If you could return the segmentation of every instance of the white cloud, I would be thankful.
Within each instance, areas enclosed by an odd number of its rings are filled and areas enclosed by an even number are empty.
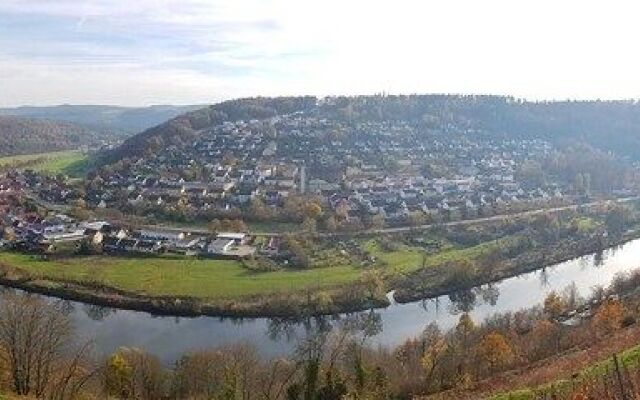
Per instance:
[[[636,77],[640,59],[634,50],[635,20],[640,7],[629,1],[596,1],[418,0],[352,0],[348,1],[242,0],[216,1],[205,0],[71,1],[4,0],[0,5],[0,16],[17,19],[33,16],[72,23],[76,33],[67,37],[51,31],[51,39],[36,44],[29,36],[16,42],[0,39],[0,93],[12,93],[0,99],[5,105],[27,103],[118,103],[125,104],[209,102],[242,95],[316,94],[346,94],[388,92],[493,93],[535,98],[640,98],[640,81]],[[28,29],[46,36],[47,24]]]

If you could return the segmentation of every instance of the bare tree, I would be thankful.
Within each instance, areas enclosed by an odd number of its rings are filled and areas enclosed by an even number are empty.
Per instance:
[[[60,303],[50,303],[38,296],[13,292],[8,292],[2,295],[0,307],[0,357],[8,367],[14,390],[18,395],[34,395],[39,398],[48,397],[56,399],[70,398],[79,391],[93,374],[95,370],[86,363],[86,357],[90,344],[74,349],[73,342],[73,328],[70,320],[61,309]]]

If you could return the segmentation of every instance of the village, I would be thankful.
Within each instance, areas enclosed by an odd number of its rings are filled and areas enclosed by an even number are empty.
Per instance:
[[[480,132],[468,132],[452,126],[450,133],[423,131],[406,122],[373,122],[348,124],[341,121],[294,114],[263,120],[228,122],[201,132],[197,140],[182,147],[170,146],[153,155],[120,162],[105,169],[86,184],[82,197],[89,207],[125,210],[132,213],[162,215],[170,219],[212,219],[234,215],[245,220],[268,219],[272,216],[299,222],[286,207],[292,197],[312,198],[325,212],[353,226],[368,226],[372,218],[384,227],[409,225],[414,221],[450,220],[492,214],[512,204],[544,204],[550,202],[570,202],[589,194],[589,176],[581,177],[581,188],[551,177],[527,176],[526,167],[540,175],[540,163],[555,151],[551,144],[539,139],[485,139]],[[40,196],[54,202],[69,201],[65,191],[49,191],[42,187]],[[266,216],[256,214],[256,208],[267,210]],[[623,194],[626,188],[619,188],[619,194]]]
[[[45,216],[16,206],[5,207],[2,224],[4,245],[29,252],[51,253],[64,244],[85,251],[113,254],[170,254],[229,259],[244,259],[257,256],[288,263],[290,252],[282,248],[282,235],[293,232],[356,232],[451,222],[584,202],[596,193],[588,173],[577,173],[568,180],[543,165],[559,152],[551,143],[538,138],[486,136],[481,130],[471,130],[460,123],[428,125],[396,120],[353,122],[298,112],[259,120],[228,121],[200,131],[192,142],[167,146],[139,157],[101,166],[81,180],[24,169],[5,169],[0,179],[0,192],[4,198],[14,196],[48,211]],[[634,192],[623,184],[607,192],[605,196],[622,197]],[[136,225],[122,222],[138,218],[144,221]],[[256,233],[257,223],[267,227]],[[285,231],[277,223],[286,223]]]
[[[0,181],[0,197],[2,201],[0,208],[0,223],[3,228],[0,246],[24,252],[44,255],[62,252],[111,254],[115,255],[132,254],[172,254],[230,259],[238,259],[252,256],[257,249],[249,244],[253,239],[245,232],[221,232],[196,235],[189,232],[170,229],[140,229],[121,227],[110,222],[94,219],[82,220],[51,210],[36,212],[35,206],[27,196],[27,185],[36,181],[54,179],[48,184],[53,185],[56,178],[27,173],[13,172],[5,175]],[[67,189],[59,188],[64,196],[74,196]],[[50,201],[58,198],[44,195]]]

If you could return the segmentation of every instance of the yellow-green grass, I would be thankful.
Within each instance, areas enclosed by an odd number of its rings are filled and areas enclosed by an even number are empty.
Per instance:
[[[274,232],[289,233],[293,233],[297,232],[301,230],[300,224],[289,222],[248,222],[249,229],[253,232],[265,232],[270,233]]]
[[[425,267],[432,267],[442,265],[451,262],[466,260],[472,261],[482,256],[483,254],[499,245],[499,241],[494,241],[482,243],[477,245],[463,248],[458,248],[450,246],[436,253],[427,253],[421,248],[412,246],[400,245],[397,250],[387,251],[382,250],[375,240],[369,240],[364,245],[365,249],[378,258],[386,263],[398,273],[407,273],[412,272],[422,267],[424,261]]]
[[[154,296],[189,296],[201,298],[235,298],[279,292],[299,291],[307,288],[318,289],[330,288],[356,281],[362,272],[360,268],[349,266],[328,267],[297,271],[286,270],[271,272],[252,272],[243,267],[239,262],[228,260],[204,260],[176,257],[116,257],[102,256],[76,257],[59,260],[44,261],[29,255],[7,252],[0,252],[0,263],[5,263],[37,277],[55,280],[67,280],[81,282],[94,282],[121,289]]]
[[[48,172],[54,174],[62,173],[74,177],[79,177],[84,174],[88,165],[88,157],[80,151],[74,150],[62,151],[24,155],[9,156],[0,158],[0,166],[9,166],[14,165],[19,166],[24,166],[42,172]]]

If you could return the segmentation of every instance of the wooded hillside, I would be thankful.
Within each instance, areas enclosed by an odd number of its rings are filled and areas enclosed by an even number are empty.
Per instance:
[[[39,120],[8,116],[0,116],[0,155],[12,155],[29,154],[63,150],[74,149],[84,144],[88,144],[96,139],[96,133],[73,124],[62,122],[46,120]]]
[[[200,130],[228,121],[262,119],[297,112],[310,116],[348,122],[387,121],[394,123],[409,123],[426,133],[482,135],[488,138],[541,138],[562,144],[573,143],[586,143],[598,148],[635,159],[640,157],[640,104],[632,101],[593,101],[529,102],[508,97],[493,96],[423,95],[403,96],[372,96],[338,97],[319,99],[313,97],[251,98],[224,102],[181,115],[131,138],[110,156],[111,160],[144,155],[169,145],[181,145],[192,142]]]

